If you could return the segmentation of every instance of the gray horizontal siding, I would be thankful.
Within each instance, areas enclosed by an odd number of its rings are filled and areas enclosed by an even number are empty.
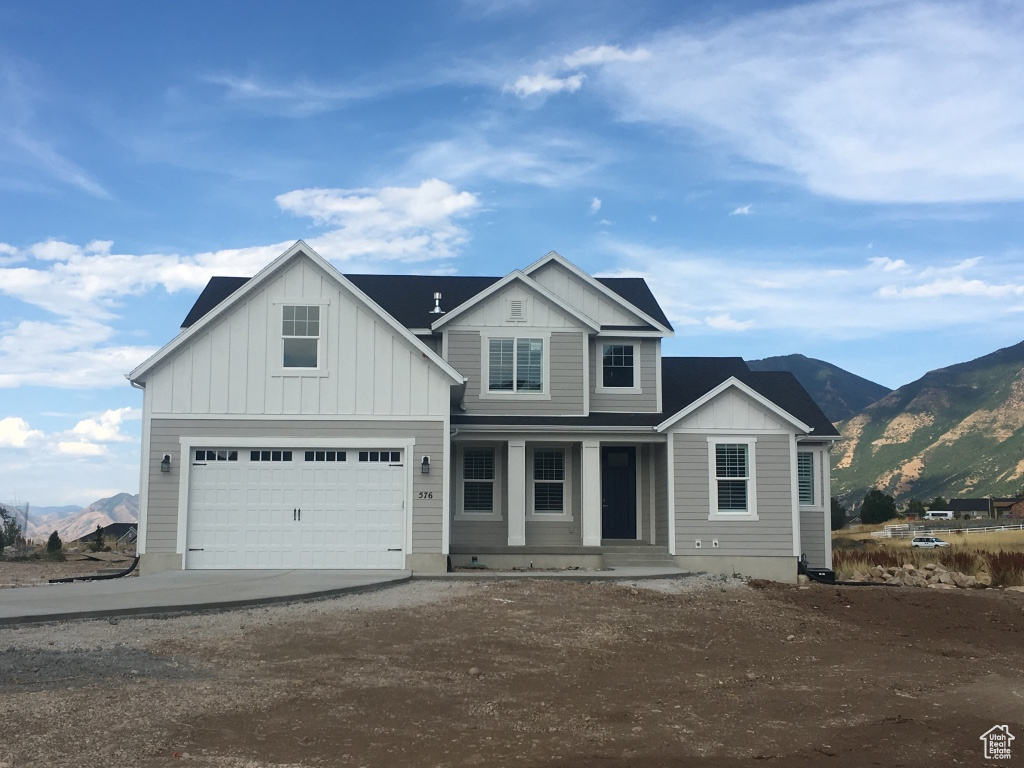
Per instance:
[[[630,342],[634,345],[634,357],[635,375],[639,375],[641,393],[598,392],[597,388],[602,381],[603,370],[602,361],[603,339],[593,339],[589,344],[590,388],[591,386],[590,407],[591,412],[657,412],[657,352],[655,339],[635,339]]]
[[[800,516],[801,553],[806,555],[809,565],[821,568],[826,567],[826,548],[831,543],[826,541],[824,512],[819,510],[801,510]]]
[[[696,553],[695,540],[702,540],[700,555],[793,556],[792,517],[792,496],[790,466],[790,444],[788,435],[758,435],[755,450],[758,520],[714,521],[708,519],[710,507],[708,449],[707,435],[678,433],[674,437],[675,514],[677,555]],[[717,549],[712,548],[713,539],[720,541]]]
[[[154,419],[151,424],[150,450],[148,455],[149,487],[146,515],[146,551],[150,553],[174,553],[177,546],[180,467],[182,463],[179,440],[180,436],[199,437],[208,436],[245,438],[294,439],[296,449],[301,449],[303,439],[328,438],[337,440],[340,449],[346,440],[379,440],[384,448],[389,440],[415,439],[415,455],[407,458],[414,463],[423,455],[431,456],[431,473],[426,475],[413,471],[413,495],[412,536],[414,553],[441,553],[444,493],[443,476],[445,433],[444,422],[288,420],[225,420]],[[160,471],[160,462],[164,454],[170,454],[175,471],[164,473]],[[434,498],[421,500],[416,497],[421,492],[430,492]]]
[[[536,415],[582,415],[584,394],[584,338],[581,332],[551,332],[549,346],[545,351],[549,360],[549,379],[547,383],[550,399],[528,399],[518,400],[513,397],[494,400],[481,398],[482,374],[481,356],[483,352],[480,333],[476,331],[454,331],[448,331],[448,362],[468,379],[465,395],[466,412],[471,414]]]

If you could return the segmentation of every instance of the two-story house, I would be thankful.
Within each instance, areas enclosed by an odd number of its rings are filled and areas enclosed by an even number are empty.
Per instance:
[[[815,567],[832,567],[829,542],[830,448],[839,435],[791,374],[752,372],[740,358],[662,357],[662,342],[674,330],[642,278],[593,278],[554,252],[522,270],[498,277],[343,275],[300,240],[253,278],[214,277],[200,295],[177,337],[128,376],[144,393],[139,549],[144,573],[168,569],[404,568],[427,573],[444,572],[450,564],[492,567],[606,567],[627,562],[673,563],[687,569],[794,581],[801,554]]]

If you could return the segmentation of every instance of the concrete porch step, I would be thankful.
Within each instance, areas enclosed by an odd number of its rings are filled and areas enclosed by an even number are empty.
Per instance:
[[[648,545],[638,546],[626,545],[621,547],[615,546],[603,546],[603,560],[605,568],[620,568],[641,567],[646,568],[675,567],[675,561],[665,550]]]

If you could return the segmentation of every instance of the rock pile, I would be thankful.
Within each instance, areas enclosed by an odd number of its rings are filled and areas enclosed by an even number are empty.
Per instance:
[[[866,573],[855,571],[850,581],[858,582],[881,583],[893,585],[942,589],[973,588],[983,588],[991,586],[992,581],[987,564],[983,563],[976,576],[948,570],[942,564],[930,563],[919,569],[910,562],[898,567],[890,567],[874,566]]]

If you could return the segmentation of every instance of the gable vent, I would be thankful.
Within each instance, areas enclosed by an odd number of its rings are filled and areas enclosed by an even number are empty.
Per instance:
[[[521,321],[525,320],[525,301],[522,299],[511,299],[509,302],[509,315],[508,319],[511,321]]]

